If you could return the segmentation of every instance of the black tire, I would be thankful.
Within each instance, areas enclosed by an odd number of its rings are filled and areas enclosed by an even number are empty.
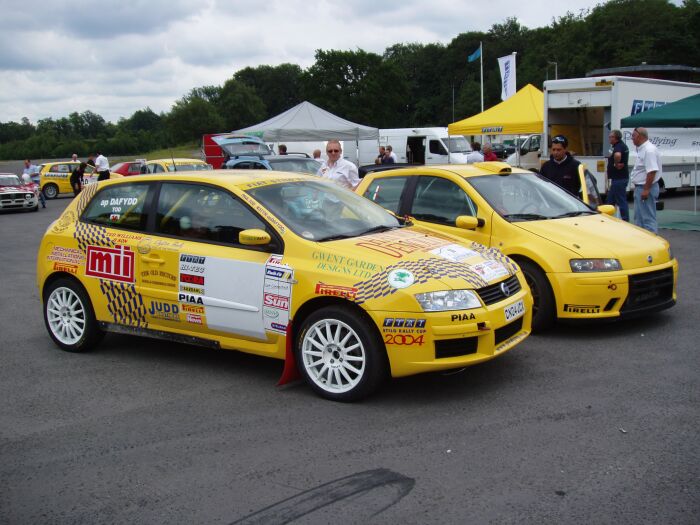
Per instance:
[[[47,183],[42,189],[43,194],[46,199],[54,199],[59,195],[58,186],[52,183]]]
[[[385,347],[378,333],[373,328],[371,320],[363,318],[359,313],[348,307],[337,305],[323,308],[313,313],[303,322],[295,344],[295,355],[298,369],[309,385],[319,396],[331,400],[345,402],[356,401],[368,396],[378,389],[387,376],[388,365]],[[330,330],[330,342],[327,330]]]
[[[532,326],[533,332],[539,332],[552,327],[555,321],[555,301],[551,286],[545,274],[540,267],[530,261],[522,260],[517,260],[520,266],[533,295],[533,309]]]
[[[39,210],[39,204],[37,204],[33,209],[32,207],[31,211],[36,212]]]
[[[61,349],[70,352],[83,352],[91,350],[99,343],[104,335],[96,320],[89,296],[80,283],[72,279],[66,278],[59,278],[44,289],[43,300],[43,309],[45,324],[50,336]]]

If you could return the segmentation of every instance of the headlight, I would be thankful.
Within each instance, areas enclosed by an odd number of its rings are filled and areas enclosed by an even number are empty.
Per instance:
[[[621,270],[621,266],[619,260],[615,259],[572,259],[570,262],[571,271],[575,273],[580,272],[604,272]]]
[[[27,200],[31,199],[33,195],[29,193],[28,193],[26,194],[25,195],[25,199]]]
[[[481,307],[481,303],[475,293],[469,290],[448,290],[444,291],[440,291],[417,294],[414,296],[425,312],[436,311],[464,310]]]

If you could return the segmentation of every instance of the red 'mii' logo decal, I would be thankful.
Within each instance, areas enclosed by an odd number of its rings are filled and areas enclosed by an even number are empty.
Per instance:
[[[114,248],[91,246],[87,247],[86,275],[101,278],[131,283],[135,282],[134,271],[134,254],[131,249],[125,246],[117,246]]]

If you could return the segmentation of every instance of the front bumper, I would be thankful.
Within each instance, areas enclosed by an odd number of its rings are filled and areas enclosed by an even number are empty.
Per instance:
[[[598,273],[552,273],[547,275],[552,286],[556,301],[557,317],[561,319],[596,319],[637,316],[671,307],[675,304],[678,267],[677,259],[665,263],[649,267],[625,271]]]
[[[478,309],[458,311],[398,313],[383,311],[372,311],[368,312],[380,329],[389,360],[392,377],[398,377],[433,371],[453,369],[472,365],[495,358],[514,347],[530,334],[532,314],[532,297],[526,287],[507,299]],[[515,304],[523,300],[524,314],[510,321],[505,320],[505,308]]]
[[[0,210],[25,209],[34,209],[38,204],[38,197],[34,194],[29,198],[25,198],[26,193],[18,193],[16,194],[6,194],[0,195]]]

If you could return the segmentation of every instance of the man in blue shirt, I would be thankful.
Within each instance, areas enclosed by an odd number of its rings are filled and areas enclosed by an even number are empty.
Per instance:
[[[45,198],[41,190],[40,181],[40,172],[39,167],[31,163],[31,159],[25,159],[24,164],[23,175],[28,174],[31,178],[32,182],[38,185],[39,189],[38,193],[42,208],[46,208],[45,202]]]
[[[612,130],[609,136],[609,141],[611,145],[611,150],[608,158],[607,171],[607,175],[610,182],[610,186],[607,194],[606,203],[617,205],[622,219],[629,222],[629,210],[626,196],[626,192],[629,180],[628,160],[629,154],[629,150],[625,143],[621,140],[622,136],[620,130]]]

